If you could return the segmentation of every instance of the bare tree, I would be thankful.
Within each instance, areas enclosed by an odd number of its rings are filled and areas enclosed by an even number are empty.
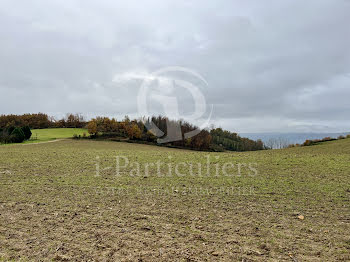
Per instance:
[[[289,140],[285,138],[281,137],[277,137],[279,138],[270,138],[265,144],[268,148],[275,149],[280,149],[287,148],[290,144]]]

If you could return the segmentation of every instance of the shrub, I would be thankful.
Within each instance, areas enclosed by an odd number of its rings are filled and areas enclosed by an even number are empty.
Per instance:
[[[147,132],[142,134],[142,140],[150,142],[156,142],[157,138],[152,132],[148,131]]]
[[[346,138],[350,138],[350,134],[349,133],[346,137]]]
[[[341,135],[337,138],[338,140],[345,139],[345,136]]]
[[[32,135],[32,133],[29,127],[30,126],[26,126],[21,128],[24,134],[26,140],[29,140]]]
[[[221,145],[213,144],[210,145],[210,150],[216,152],[224,152],[225,150]]]
[[[21,128],[15,128],[11,133],[11,142],[16,143],[21,143],[25,140],[25,136]]]
[[[311,140],[306,140],[303,144],[303,146],[310,146],[314,144],[315,143]]]

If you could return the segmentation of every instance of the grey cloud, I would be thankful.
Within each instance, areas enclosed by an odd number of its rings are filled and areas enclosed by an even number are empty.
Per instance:
[[[136,95],[143,80],[126,76],[147,74],[160,68],[175,65],[189,68],[198,72],[206,79],[209,85],[204,91],[208,104],[214,104],[213,123],[239,132],[280,131],[345,131],[350,129],[348,114],[349,110],[350,58],[348,50],[350,43],[350,2],[341,0],[279,1],[199,1],[94,1],[90,0],[68,1],[49,1],[40,0],[23,2],[4,0],[0,6],[0,92],[0,113],[49,112],[58,115],[64,112],[84,112],[105,114],[138,116]],[[190,111],[193,106],[184,96],[181,111]],[[124,76],[123,81],[115,81],[116,76]]]

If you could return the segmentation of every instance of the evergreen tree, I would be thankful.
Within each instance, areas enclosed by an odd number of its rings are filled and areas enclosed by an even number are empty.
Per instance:
[[[25,140],[29,140],[32,134],[31,130],[30,130],[29,126],[24,126],[26,127],[22,127],[21,129],[23,132],[25,136]]]
[[[17,126],[11,133],[11,142],[16,143],[22,143],[24,141],[25,137],[25,136],[21,128],[17,128]]]

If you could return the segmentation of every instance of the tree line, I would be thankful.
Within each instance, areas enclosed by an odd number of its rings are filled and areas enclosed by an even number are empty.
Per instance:
[[[164,144],[170,146],[200,150],[209,150],[211,143],[211,134],[206,130],[202,130],[196,135],[190,138],[185,138],[185,134],[191,131],[197,130],[197,127],[190,124],[184,121],[171,120],[165,117],[161,116],[144,119],[140,119],[130,120],[127,116],[120,122],[113,118],[111,119],[107,117],[97,117],[89,121],[87,125],[88,132],[92,138],[122,138],[120,139],[126,138],[130,140],[147,142],[152,143],[157,143],[156,131],[151,128],[153,122],[159,129],[162,133],[162,137],[166,137],[169,131],[167,127],[169,126],[180,127],[181,139],[178,141],[172,141]]]
[[[131,140],[148,142],[151,143],[156,143],[159,136],[156,131],[161,132],[160,138],[165,138],[169,135],[175,135],[173,134],[168,134],[168,132],[172,132],[177,128],[179,132],[179,140],[167,142],[164,145],[182,148],[187,148],[197,150],[222,151],[228,150],[233,151],[251,151],[268,149],[261,140],[256,141],[246,138],[241,138],[238,134],[223,130],[219,128],[208,130],[200,130],[194,125],[182,120],[172,120],[162,116],[152,116],[154,117],[140,119],[130,120],[127,116],[123,121],[119,122],[113,118],[111,119],[107,117],[98,117],[88,122],[87,126],[90,136],[94,138],[98,137],[103,138],[126,138]],[[197,134],[186,139],[186,134],[194,131],[198,130]],[[154,129],[155,125],[159,130]],[[169,126],[174,128],[168,129]]]
[[[85,127],[87,123],[84,119],[80,114],[67,114],[63,119],[58,119],[51,117],[46,114],[42,113],[38,113],[34,114],[13,115],[15,114],[8,115],[0,115],[0,128],[5,129],[3,128],[15,127],[13,126],[22,127],[27,126],[33,129],[56,128],[81,128]]]
[[[215,151],[223,151],[227,150],[234,151],[248,151],[263,150],[267,148],[261,140],[256,141],[246,138],[241,137],[236,133],[229,132],[220,128],[216,128],[199,130],[198,127],[183,120],[172,120],[163,116],[156,116],[145,118],[132,120],[126,116],[121,122],[114,118],[104,117],[96,117],[87,122],[80,114],[67,114],[63,119],[56,119],[43,113],[35,114],[11,115],[0,115],[0,128],[7,131],[4,132],[4,137],[11,136],[14,127],[28,127],[32,129],[55,128],[87,128],[91,138],[108,139],[118,139],[157,144],[159,138],[162,139],[175,135],[178,141],[171,141],[163,143],[168,146],[198,150]],[[194,131],[195,135],[188,137],[185,135]]]
[[[346,136],[341,135],[336,138],[328,137],[326,137],[322,139],[306,140],[301,146],[310,146],[320,144],[320,143],[332,141],[346,139],[346,138],[350,138],[350,134],[349,134]],[[296,144],[298,145],[294,145],[296,146],[300,146],[301,145]]]
[[[256,141],[247,138],[243,138],[241,137],[236,133],[230,132],[221,128],[211,129],[210,133],[213,139],[213,144],[222,148],[223,149],[233,151],[252,151],[261,150],[268,149],[260,139]]]

